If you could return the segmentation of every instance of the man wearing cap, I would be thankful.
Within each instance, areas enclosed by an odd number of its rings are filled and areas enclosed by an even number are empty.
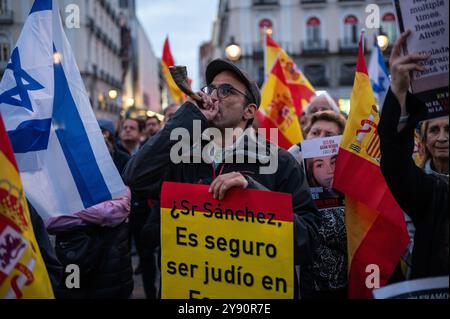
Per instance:
[[[292,194],[294,212],[295,264],[300,266],[300,287],[302,292],[311,290],[311,272],[312,261],[311,253],[317,242],[318,214],[310,194],[304,174],[297,162],[287,151],[275,147],[275,155],[278,161],[278,169],[272,174],[262,174],[260,169],[263,165],[258,156],[246,147],[254,133],[243,139],[244,134],[236,133],[232,139],[223,138],[208,144],[210,148],[207,153],[211,155],[211,161],[206,161],[174,164],[170,157],[171,148],[178,142],[169,140],[172,129],[183,128],[192,134],[195,120],[200,121],[202,133],[209,128],[217,128],[222,134],[228,127],[240,132],[251,126],[260,102],[260,94],[256,83],[232,63],[222,59],[216,59],[207,66],[206,73],[207,86],[197,93],[202,97],[202,103],[188,102],[184,103],[163,128],[151,139],[131,158],[123,174],[125,182],[137,196],[159,200],[162,181],[170,181],[188,183],[200,183],[210,185],[209,191],[217,199],[222,200],[230,188],[267,190]],[[236,148],[244,151],[246,161],[237,163],[228,161],[227,157],[236,155]],[[150,238],[160,238],[158,235]],[[248,160],[253,157],[253,161]]]

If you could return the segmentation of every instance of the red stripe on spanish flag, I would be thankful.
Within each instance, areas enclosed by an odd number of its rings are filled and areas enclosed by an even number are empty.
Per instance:
[[[268,134],[266,135],[266,139],[276,144],[280,147],[284,149],[288,149],[293,145],[281,132],[273,121],[260,112],[258,111],[256,114],[256,118],[258,119],[260,128],[264,128],[268,130],[272,128],[278,129],[277,130],[277,143],[273,140],[273,136],[267,136]]]
[[[292,59],[273,39],[270,35],[266,34],[265,53],[265,73],[268,78],[269,74],[274,66],[278,57],[281,63],[281,70],[282,70],[291,94],[292,99],[298,115],[303,114],[303,107],[307,105],[313,96],[315,96],[315,90],[311,84]]]
[[[349,118],[341,142],[339,154],[336,164],[333,187],[346,194],[346,225],[347,229],[349,270],[348,277],[350,298],[372,298],[372,286],[366,281],[374,266],[379,270],[381,286],[385,285],[388,281],[406,248],[409,239],[403,213],[393,197],[387,186],[379,166],[379,138],[376,130],[379,120],[379,114],[368,76],[362,48],[362,41],[360,41],[357,68],[354,85],[351,97]]]
[[[294,106],[291,94],[284,75],[280,60],[277,59],[269,77],[265,84],[261,94],[261,105],[258,111],[257,116],[260,121],[260,128],[272,128],[274,127],[278,129],[278,146],[287,149],[293,145],[299,143],[303,138],[295,106]]]
[[[176,65],[175,64],[170,48],[168,36],[164,43],[162,58],[161,62],[162,68],[163,73],[171,95],[175,103],[181,104],[185,99],[185,95],[178,87],[175,83],[169,71],[169,67]]]

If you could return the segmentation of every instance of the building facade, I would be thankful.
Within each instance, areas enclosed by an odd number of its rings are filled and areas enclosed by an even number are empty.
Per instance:
[[[121,24],[118,0],[93,0],[89,1],[83,0],[59,0],[60,8],[67,37],[71,46],[83,79],[94,111],[97,117],[109,118],[115,121],[120,113],[122,104],[121,98],[122,92],[122,82],[121,31]],[[69,18],[63,14],[70,4],[74,4],[79,7],[80,19],[80,28],[70,28],[64,20]]]
[[[373,44],[375,35],[383,34],[388,37],[392,46],[397,36],[395,11],[390,0],[228,0],[220,0],[217,20],[214,24],[210,50],[208,55],[203,54],[205,61],[200,62],[200,66],[205,65],[209,59],[225,56],[225,47],[232,43],[238,44],[241,49],[241,57],[236,63],[245,69],[257,80],[260,85],[264,82],[264,50],[263,44],[265,31],[271,33],[274,40],[280,44],[294,60],[310,81],[316,90],[326,90],[337,100],[348,100],[352,89],[356,64],[359,37],[362,29],[366,29],[365,53],[369,55]],[[380,28],[367,29],[365,21],[367,17],[366,8],[371,4],[376,4],[379,10],[380,22]],[[384,52],[388,56],[390,47]]]
[[[157,60],[152,50],[151,45],[144,32],[140,29],[135,13],[136,8],[133,0],[58,0],[62,20],[69,43],[70,43],[94,111],[97,117],[108,118],[115,121],[124,108],[134,106],[149,109],[159,109],[160,102],[159,91],[159,76],[152,73],[158,72]],[[10,57],[11,51],[16,43],[34,0],[0,0],[0,78],[3,74]],[[139,46],[143,47],[141,51],[137,50]]]

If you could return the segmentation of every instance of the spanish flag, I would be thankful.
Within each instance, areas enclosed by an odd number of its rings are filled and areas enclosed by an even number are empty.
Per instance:
[[[351,107],[349,116],[341,143],[335,171],[333,188],[345,193],[346,203],[346,221],[348,244],[348,285],[350,298],[372,298],[372,289],[376,288],[378,280],[381,287],[386,284],[404,252],[408,242],[408,235],[403,213],[388,188],[380,169],[380,143],[377,131],[377,127],[379,120],[379,113],[371,86],[364,58],[361,39],[354,84],[350,102]]]
[[[0,113],[0,299],[45,299],[54,298],[50,280],[38,247],[33,230],[27,204],[14,154]]]
[[[298,115],[303,114],[303,109],[309,102],[314,95],[315,97],[315,90],[311,84],[301,71],[296,65],[292,58],[288,56],[286,52],[273,40],[269,34],[266,34],[265,57],[265,71],[268,76],[278,56],[281,62],[282,69],[288,86]]]
[[[302,132],[299,124],[297,112],[292,99],[291,93],[285,78],[280,60],[277,59],[271,73],[268,78],[261,92],[261,104],[257,113],[257,117],[260,123],[259,127],[264,128],[278,128],[278,146],[287,149],[293,145],[298,143],[303,140]]]
[[[170,49],[168,36],[164,43],[162,59],[161,64],[163,73],[171,95],[174,102],[178,104],[183,103],[185,99],[185,95],[178,87],[175,83],[170,72],[168,68],[175,65]]]

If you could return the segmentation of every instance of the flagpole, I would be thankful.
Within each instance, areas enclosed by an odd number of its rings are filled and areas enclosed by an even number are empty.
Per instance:
[[[361,31],[361,36],[362,52],[364,56],[364,49],[365,51],[364,42],[364,38],[365,30],[364,27]]]
[[[264,29],[264,42],[263,46],[264,48],[263,52],[264,56],[264,83],[267,81],[269,70],[267,70],[267,32],[265,27]]]

